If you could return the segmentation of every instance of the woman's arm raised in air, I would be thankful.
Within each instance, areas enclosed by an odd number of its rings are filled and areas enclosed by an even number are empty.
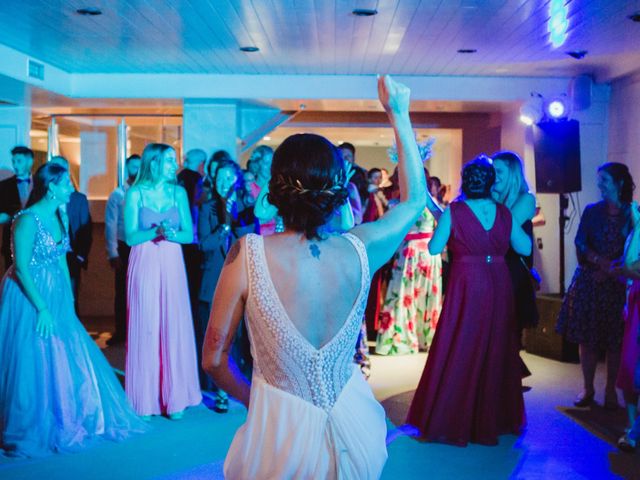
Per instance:
[[[246,237],[234,243],[228,253],[216,287],[211,310],[202,353],[202,367],[211,377],[219,387],[248,406],[250,395],[250,383],[242,374],[229,355],[233,338],[243,314],[248,288],[245,257]]]
[[[369,259],[370,270],[374,272],[389,260],[427,204],[427,186],[422,163],[409,116],[410,90],[405,86],[394,81],[388,76],[380,76],[378,80],[378,91],[379,97],[394,130],[398,152],[398,163],[400,198],[398,205],[376,221],[355,227],[352,232],[362,240],[366,247]]]

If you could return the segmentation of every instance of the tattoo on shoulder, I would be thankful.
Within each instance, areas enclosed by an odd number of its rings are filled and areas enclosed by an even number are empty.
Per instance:
[[[240,243],[241,242],[237,241],[231,247],[227,254],[225,261],[225,265],[229,265],[233,263],[236,259],[238,256],[240,252]]]
[[[321,252],[319,246],[316,244],[310,244],[309,247],[309,249],[313,257],[319,259],[320,257]]]

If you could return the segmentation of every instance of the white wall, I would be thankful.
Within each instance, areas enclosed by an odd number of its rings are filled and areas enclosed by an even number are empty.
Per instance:
[[[29,133],[31,125],[31,111],[29,107],[19,106],[0,106],[0,179],[9,176],[13,174],[11,163],[11,159],[10,150],[17,145],[30,146],[30,140]]]
[[[640,189],[640,73],[613,83],[611,87],[611,99],[609,107],[609,148],[607,160],[624,163],[629,167],[636,184]],[[637,190],[634,197],[637,201],[640,197]]]

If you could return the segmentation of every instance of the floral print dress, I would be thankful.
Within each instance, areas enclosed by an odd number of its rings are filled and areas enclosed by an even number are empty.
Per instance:
[[[442,262],[441,255],[429,255],[428,244],[435,227],[435,218],[426,208],[403,242],[395,256],[393,263],[392,274],[382,310],[376,344],[376,353],[384,355],[405,354],[413,354],[421,350],[428,350],[434,335],[443,302],[442,279]]]

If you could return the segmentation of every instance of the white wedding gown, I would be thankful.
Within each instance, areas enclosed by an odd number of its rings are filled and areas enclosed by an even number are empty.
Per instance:
[[[387,458],[385,414],[353,360],[358,333],[360,329],[370,281],[366,251],[361,241],[354,235],[344,234],[358,253],[362,272],[360,293],[345,323],[333,339],[320,349],[314,348],[291,323],[278,297],[268,271],[262,237],[251,234],[246,237],[249,283],[246,316],[254,364],[249,410],[246,422],[235,435],[224,464],[225,478],[232,480],[293,479],[378,479]]]

